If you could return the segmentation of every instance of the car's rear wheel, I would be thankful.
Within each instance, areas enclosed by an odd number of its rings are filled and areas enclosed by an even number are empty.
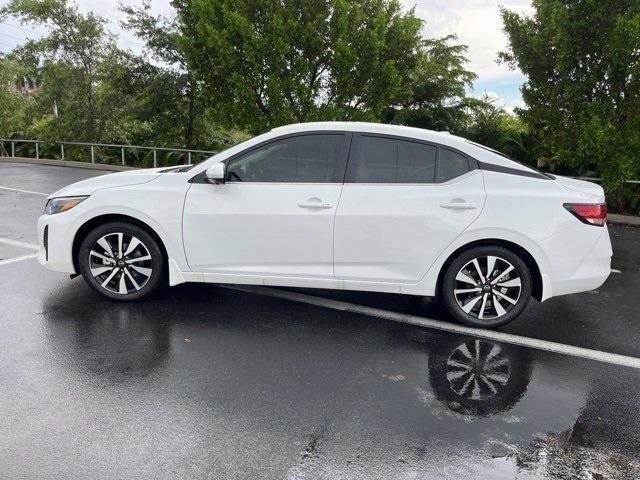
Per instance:
[[[145,229],[127,222],[114,222],[98,226],[87,235],[81,244],[78,253],[78,264],[85,281],[97,292],[111,299],[125,301],[137,300],[149,295],[158,288],[162,280],[165,263],[161,249],[157,242]]]
[[[516,318],[526,306],[531,296],[532,289],[530,272],[524,261],[510,250],[499,246],[480,246],[464,251],[449,265],[442,282],[442,297],[449,313],[460,322],[473,327],[494,328],[505,324]]]

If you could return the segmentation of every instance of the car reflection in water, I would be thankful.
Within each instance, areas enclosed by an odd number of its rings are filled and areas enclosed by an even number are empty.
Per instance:
[[[466,415],[482,416],[502,413],[512,408],[527,390],[531,377],[531,362],[523,349],[480,339],[470,339],[463,341],[457,339],[435,346],[435,350],[429,356],[429,380],[437,399],[453,411]]]
[[[46,305],[47,327],[54,353],[64,356],[84,372],[111,382],[120,382],[132,377],[144,377],[159,367],[168,357],[170,350],[170,324],[151,316],[138,306],[119,305],[99,300],[89,315],[85,310],[77,308],[70,303]]]

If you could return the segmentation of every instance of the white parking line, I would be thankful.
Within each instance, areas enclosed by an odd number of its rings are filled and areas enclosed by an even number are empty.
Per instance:
[[[522,336],[495,331],[478,329],[432,319],[399,313],[386,310],[299,293],[258,286],[220,286],[224,288],[263,295],[278,298],[344,311],[362,314],[399,322],[460,334],[473,336],[550,352],[588,359],[623,366],[640,369],[640,358],[633,357],[605,352]]]
[[[622,272],[620,270],[616,269],[611,269],[611,273],[617,274],[621,274]]]
[[[0,266],[1,266],[18,262],[35,258],[37,257],[37,254],[30,254],[22,256],[11,258],[10,259],[0,260]]]
[[[14,192],[30,194],[43,196],[47,196],[51,194],[46,193],[28,190],[14,188],[4,187],[0,186],[0,190],[14,191]]]
[[[3,244],[20,248],[24,248],[34,250],[38,250],[39,248],[37,245],[19,241],[9,239],[0,237],[0,244]]]

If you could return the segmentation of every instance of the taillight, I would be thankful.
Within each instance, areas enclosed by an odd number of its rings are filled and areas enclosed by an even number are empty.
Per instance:
[[[582,222],[586,224],[600,226],[605,226],[607,215],[607,208],[606,204],[595,204],[573,203],[565,203],[563,206],[577,218]]]

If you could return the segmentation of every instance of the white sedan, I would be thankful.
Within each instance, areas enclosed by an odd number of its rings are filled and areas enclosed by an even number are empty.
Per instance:
[[[39,261],[49,269],[83,276],[92,289],[113,300],[135,300],[148,296],[167,280],[170,285],[199,282],[358,290],[441,297],[452,317],[470,326],[495,327],[511,321],[523,311],[531,296],[542,302],[555,296],[596,289],[609,277],[612,251],[606,223],[606,209],[603,188],[591,183],[541,173],[465,139],[444,133],[398,126],[363,123],[322,122],[291,125],[275,129],[222,152],[197,165],[129,171],[102,176],[75,183],[51,195],[38,222]]]

